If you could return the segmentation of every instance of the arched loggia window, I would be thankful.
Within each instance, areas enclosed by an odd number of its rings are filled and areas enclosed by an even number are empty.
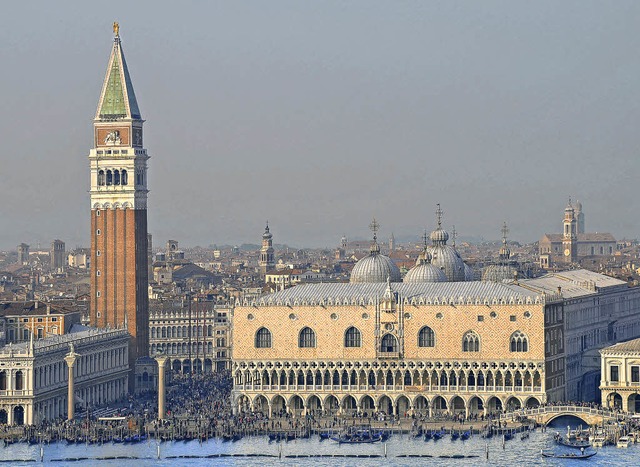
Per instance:
[[[354,327],[349,327],[345,333],[345,347],[361,347],[361,334],[358,329]]]
[[[97,182],[99,186],[104,186],[105,184],[105,174],[104,170],[99,170],[98,173],[98,178]]]
[[[272,336],[270,331],[263,327],[256,332],[255,341],[255,348],[270,348],[272,344]]]
[[[381,341],[381,349],[380,347],[381,352],[390,353],[398,353],[398,342],[396,337],[391,334],[385,334]]]
[[[418,347],[435,347],[435,334],[433,330],[428,326],[424,326],[424,327],[420,329],[418,336]]]
[[[528,352],[528,339],[526,335],[520,331],[516,331],[511,335],[510,342],[510,352]]]
[[[478,335],[473,331],[469,331],[463,336],[462,345],[462,350],[465,352],[479,352],[480,348],[480,340]]]
[[[305,327],[300,331],[299,338],[299,348],[312,348],[316,346],[316,336],[314,331],[310,327]]]

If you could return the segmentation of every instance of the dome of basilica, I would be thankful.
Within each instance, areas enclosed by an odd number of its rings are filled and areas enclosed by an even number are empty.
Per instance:
[[[425,250],[419,257],[415,265],[405,276],[403,282],[408,283],[418,283],[441,282],[447,282],[447,275],[440,269],[432,264],[431,263],[431,256],[428,251]]]
[[[377,242],[375,233],[376,233],[378,226],[374,218],[372,225],[374,236],[369,255],[359,260],[354,267],[351,273],[350,283],[367,283],[396,282],[401,282],[401,273],[397,265],[387,256],[380,254],[380,248]]]
[[[499,282],[510,281],[516,277],[517,271],[515,267],[505,264],[494,264],[486,267],[483,272],[482,276],[482,280],[485,281]]]
[[[448,281],[453,282],[460,282],[466,280],[465,269],[465,264],[464,262],[454,247],[444,244],[435,244],[430,247],[429,251],[432,257],[431,263],[435,266],[443,271],[446,276]]]
[[[393,282],[401,282],[401,274],[397,265],[388,257],[379,253],[371,252],[369,255],[359,260],[354,267],[351,273],[350,283],[379,283],[388,281]]]

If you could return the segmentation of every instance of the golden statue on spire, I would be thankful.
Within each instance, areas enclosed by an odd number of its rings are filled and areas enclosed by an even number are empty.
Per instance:
[[[119,37],[119,24],[118,22],[114,22],[113,25],[113,31],[115,36],[118,37]]]

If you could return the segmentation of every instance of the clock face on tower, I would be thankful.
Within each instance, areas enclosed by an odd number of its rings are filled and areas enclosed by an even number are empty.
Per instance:
[[[564,250],[564,255],[566,256],[570,256],[570,248],[569,250],[568,248]]]

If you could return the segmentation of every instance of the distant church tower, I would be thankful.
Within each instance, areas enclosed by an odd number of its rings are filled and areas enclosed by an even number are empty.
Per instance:
[[[143,147],[143,123],[121,46],[118,24],[114,23],[114,41],[94,121],[94,148],[90,150],[91,246],[91,290],[90,325],[101,328],[127,328],[131,336],[129,351],[129,362],[132,372],[136,358],[148,355],[149,343],[148,303],[147,198],[147,151]],[[133,376],[129,383],[132,390]]]
[[[259,263],[260,274],[264,276],[267,271],[274,269],[275,266],[274,251],[272,244],[272,235],[269,230],[268,221],[267,223],[262,238],[262,244],[260,256]]]
[[[576,201],[575,210],[575,215],[577,222],[577,234],[581,234],[585,233],[585,224],[584,213],[582,210],[582,203],[578,200]]]
[[[577,259],[577,221],[575,217],[575,212],[569,199],[569,203],[565,209],[564,213],[563,228],[563,252],[566,262],[575,262]]]

